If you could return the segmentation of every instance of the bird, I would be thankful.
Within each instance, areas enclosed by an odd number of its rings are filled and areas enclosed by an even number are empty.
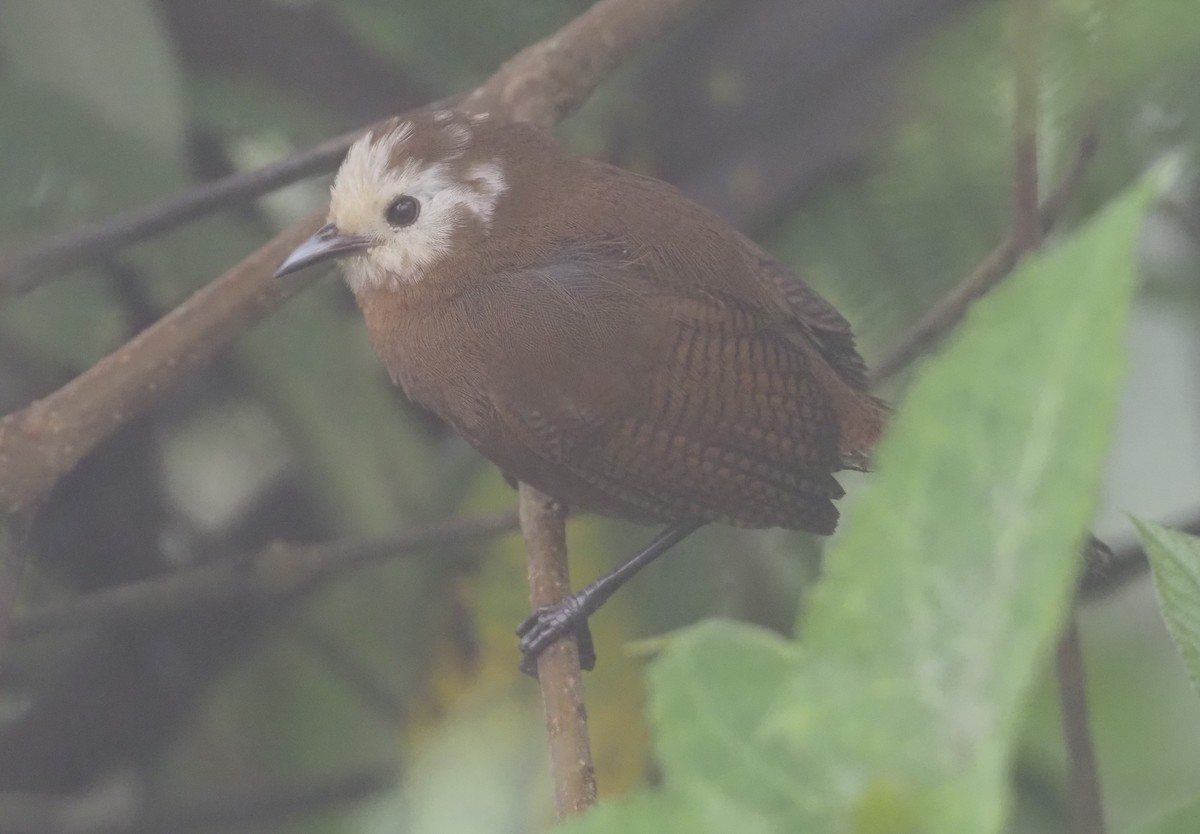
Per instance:
[[[584,669],[596,661],[586,620],[628,579],[703,524],[721,523],[748,528],[784,527],[826,536],[835,530],[842,491],[834,472],[865,468],[885,425],[888,406],[869,392],[868,372],[847,320],[824,298],[745,235],[665,182],[570,153],[540,127],[479,112],[433,109],[391,119],[352,144],[331,185],[328,223],[292,251],[275,271],[280,278],[314,264],[337,260],[365,320],[370,341],[392,379],[412,399],[438,415],[514,482],[526,482],[570,508],[664,527],[648,545],[612,572],[526,619],[518,628],[523,670],[533,672],[539,652],[569,632],[579,636]]]

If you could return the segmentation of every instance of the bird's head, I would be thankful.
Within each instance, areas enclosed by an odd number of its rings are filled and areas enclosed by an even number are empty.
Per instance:
[[[329,222],[288,256],[276,271],[277,277],[332,258],[341,259],[348,284],[355,291],[418,283],[450,252],[480,245],[490,234],[497,205],[509,188],[504,165],[497,154],[486,151],[493,143],[480,140],[480,135],[495,130],[488,117],[441,110],[396,120],[363,136],[351,147],[336,176],[331,191]]]

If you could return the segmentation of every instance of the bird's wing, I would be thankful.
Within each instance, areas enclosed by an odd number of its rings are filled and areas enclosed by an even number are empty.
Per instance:
[[[693,517],[757,526],[789,526],[830,533],[837,519],[831,500],[842,493],[831,473],[841,467],[837,416],[827,403],[809,356],[747,306],[710,293],[683,295],[637,274],[635,266],[614,281],[611,263],[605,262],[607,279],[588,268],[588,260],[575,257],[537,270],[503,276],[509,291],[495,305],[506,310],[507,325],[496,347],[505,357],[489,395],[496,413],[513,437],[546,466],[540,471],[566,472],[590,489],[612,498],[621,508],[640,507],[647,516],[663,519]]]
[[[811,359],[807,371],[816,378],[839,417],[843,461],[860,469],[883,429],[888,408],[868,393],[869,383],[866,366],[856,348],[850,325],[834,308],[792,272],[739,232],[665,183],[596,162],[591,167],[595,187],[588,204],[605,206],[596,224],[613,227],[615,239],[653,242],[642,246],[641,260],[661,284],[688,298],[704,295],[754,310],[761,325],[774,328]]]
[[[847,384],[856,390],[867,392],[869,386],[867,366],[858,352],[850,324],[833,306],[792,272],[765,252],[757,251],[758,271],[770,284],[790,321],[799,327],[812,342],[821,356]]]
[[[803,350],[819,357],[820,362],[815,369],[823,388],[838,414],[844,465],[848,468],[869,469],[870,454],[885,427],[889,410],[885,402],[869,393],[870,385],[867,366],[858,352],[850,325],[835,308],[793,273],[762,251],[754,247],[758,268],[784,317],[784,331]]]

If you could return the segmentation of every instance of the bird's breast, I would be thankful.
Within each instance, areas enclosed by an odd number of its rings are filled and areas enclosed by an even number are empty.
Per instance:
[[[415,301],[392,290],[363,290],[356,297],[364,318],[371,343],[394,382],[401,386],[407,396],[439,415],[470,439],[486,431],[489,417],[486,394],[486,348],[480,344],[480,333],[463,315],[462,306],[451,299]]]

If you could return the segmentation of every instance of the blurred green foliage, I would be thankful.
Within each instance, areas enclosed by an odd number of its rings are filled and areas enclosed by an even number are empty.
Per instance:
[[[1006,804],[1015,834],[1063,831],[1062,762],[1054,689],[1043,663],[1071,581],[1071,551],[1100,489],[1170,496],[1150,505],[1111,507],[1161,517],[1196,504],[1195,476],[1170,469],[1196,448],[1197,402],[1169,438],[1137,429],[1161,409],[1149,398],[1121,406],[1118,436],[1141,466],[1101,470],[1124,353],[1121,338],[1137,199],[1117,197],[1153,159],[1173,157],[1172,211],[1156,210],[1138,254],[1158,265],[1133,314],[1149,334],[1173,328],[1194,349],[1182,366],[1197,378],[1198,246],[1190,187],[1197,138],[1200,5],[1193,0],[1045,0],[1041,130],[1043,181],[1053,184],[1086,126],[1095,124],[1102,149],[1047,251],[971,317],[967,331],[907,389],[896,384],[897,426],[874,476],[848,479],[847,528],[829,555],[829,575],[811,600],[797,598],[812,576],[818,544],[792,533],[707,530],[606,607],[593,623],[602,661],[586,684],[602,795],[635,792],[576,826],[588,830],[996,831]],[[164,636],[144,663],[155,675],[189,680],[193,697],[168,734],[75,792],[135,771],[150,806],[169,807],[383,762],[400,774],[394,790],[354,811],[277,824],[274,831],[527,831],[550,824],[549,792],[536,690],[516,672],[512,628],[528,607],[520,540],[513,535],[486,548],[454,548],[357,572],[256,623],[207,678],[180,664],[184,651]],[[151,535],[160,569],[281,538],[361,535],[514,503],[513,492],[465,446],[404,404],[372,355],[343,286],[330,280],[246,335],[212,372],[180,392],[138,434],[176,488]],[[269,59],[290,46],[261,31],[258,54],[198,59],[171,10],[191,0],[0,0],[0,248],[6,251],[173,192],[214,170],[202,147],[218,147],[218,169],[257,165],[355,125],[338,100],[355,98],[351,86],[322,96],[298,83],[294,63],[271,75]],[[881,112],[856,132],[874,132],[852,163],[823,173],[765,212],[764,241],[852,319],[867,357],[877,356],[987,251],[1009,224],[1011,77],[1009,3],[974,2],[934,15],[919,35],[834,72],[867,79],[848,107]],[[323,199],[324,181],[294,187],[133,248],[0,307],[0,391],[14,408],[55,388]],[[1144,585],[1083,613],[1096,737],[1113,831],[1130,831],[1200,793],[1200,711]],[[355,57],[438,98],[470,87],[510,54],[567,21],[587,2],[429,3],[388,0],[256,0],[243,5],[288,26],[293,15],[356,50]],[[745,91],[714,104],[727,148],[697,129],[680,103],[709,102],[747,76],[757,53],[721,40],[760,4],[732,5],[616,77],[562,132],[577,147],[647,169],[658,156],[646,147],[676,127],[709,155],[752,164],[759,147],[733,129],[755,99]],[[645,538],[645,530],[585,518],[570,527],[575,582],[588,581]],[[200,477],[226,444],[218,489],[247,497],[221,519],[199,512]],[[31,568],[29,604],[70,599],[82,583],[39,562]],[[26,644],[18,666],[52,666],[63,653],[59,642]],[[715,613],[782,629],[784,636],[722,621],[676,632]],[[789,67],[771,75],[784,90],[822,84]],[[806,125],[831,118],[820,96],[796,104]],[[1168,364],[1158,353],[1138,365],[1135,328],[1132,374],[1151,377]],[[258,511],[288,500],[304,532]],[[1193,808],[1150,830],[1190,834]],[[284,457],[277,471],[243,453],[245,445]],[[651,725],[644,720],[643,666],[651,662]],[[749,198],[733,166],[715,178]],[[759,33],[788,45],[797,33],[766,28]],[[228,41],[244,22],[229,4]],[[320,39],[301,58],[321,65]],[[131,645],[125,633],[87,636]],[[801,609],[800,642],[787,634]],[[380,115],[403,104],[372,101]]]

